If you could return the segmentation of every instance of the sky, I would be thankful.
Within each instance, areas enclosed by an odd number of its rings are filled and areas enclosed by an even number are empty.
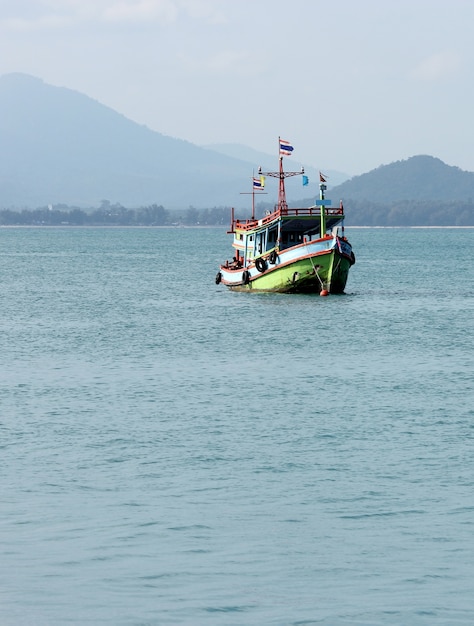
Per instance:
[[[22,71],[53,85],[71,88],[160,133],[201,145],[238,143],[278,157],[278,136],[292,143],[296,161],[321,169],[334,169],[352,176],[419,154],[428,154],[467,171],[474,171],[474,0],[14,0],[0,0],[0,75]]]

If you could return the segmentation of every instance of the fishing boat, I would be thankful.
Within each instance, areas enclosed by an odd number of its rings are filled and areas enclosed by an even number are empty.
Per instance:
[[[235,291],[298,293],[314,293],[324,296],[344,293],[350,267],[356,262],[351,245],[344,234],[344,208],[342,202],[336,207],[324,196],[327,188],[325,175],[319,174],[319,196],[314,205],[306,208],[290,208],[286,202],[285,179],[291,176],[304,175],[304,167],[299,172],[283,171],[283,157],[290,154],[293,149],[288,142],[280,140],[279,171],[273,172],[263,172],[259,167],[259,177],[255,179],[252,191],[252,213],[250,219],[235,219],[235,211],[231,209],[231,226],[227,233],[233,235],[233,261],[225,261],[220,267],[215,280],[217,284],[222,284]],[[266,176],[279,179],[278,201],[273,210],[260,219],[255,218],[255,196],[263,186]]]

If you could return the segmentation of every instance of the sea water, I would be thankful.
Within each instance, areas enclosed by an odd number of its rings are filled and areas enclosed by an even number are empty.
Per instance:
[[[472,229],[347,229],[358,261],[351,269],[345,296],[328,296],[232,293],[214,282],[219,263],[233,256],[225,229],[84,229],[8,228],[0,230],[0,477],[0,622],[1,626],[58,625],[371,625],[457,625],[474,623],[474,282]]]

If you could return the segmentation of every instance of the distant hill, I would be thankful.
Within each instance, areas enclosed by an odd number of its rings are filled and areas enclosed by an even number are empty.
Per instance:
[[[334,188],[331,193],[341,199],[364,200],[379,203],[390,203],[404,200],[409,201],[445,201],[474,199],[474,173],[461,170],[457,167],[447,165],[437,158],[431,156],[419,155],[408,159],[381,166],[369,172],[350,179]]]
[[[78,206],[96,206],[104,199],[128,205],[159,203],[169,208],[206,207],[237,202],[244,180],[251,177],[252,164],[158,133],[136,123],[92,99],[69,89],[51,86],[36,78],[22,74],[8,74],[0,78],[0,207],[35,207],[50,203],[65,203]]]
[[[474,174],[446,164],[439,159],[429,156],[421,155],[380,167],[370,172],[353,178],[331,190],[331,197],[334,203],[342,200],[346,208],[347,225],[382,226],[474,226]]]

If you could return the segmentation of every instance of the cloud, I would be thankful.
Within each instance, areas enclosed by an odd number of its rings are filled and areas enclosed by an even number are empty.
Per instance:
[[[419,80],[426,81],[437,81],[449,77],[460,69],[461,61],[459,55],[452,51],[444,51],[432,55],[424,59],[416,66],[412,72],[412,77]]]
[[[191,18],[205,21],[211,24],[223,24],[228,22],[228,18],[222,10],[222,3],[217,0],[180,0],[180,4],[183,9],[189,16]],[[224,12],[228,7],[224,6]]]
[[[5,30],[19,33],[24,32],[28,32],[44,30],[54,30],[63,28],[67,26],[71,23],[71,19],[58,15],[46,15],[30,19],[22,18],[8,18],[0,21],[1,28]]]
[[[177,21],[181,18],[186,18],[211,24],[218,24],[225,21],[221,10],[222,6],[218,0],[41,0],[36,3],[27,0],[22,2],[11,4],[1,11],[0,26],[4,29],[16,32],[61,28],[67,25],[79,25],[87,22],[91,23],[136,22],[144,23],[157,22],[168,24]]]
[[[119,2],[112,2],[103,10],[102,17],[108,21],[146,21],[155,20],[167,22],[172,22],[176,20],[178,15],[178,7],[176,3],[171,0],[123,0]]]
[[[140,21],[147,21],[152,20],[170,22],[177,21],[180,16],[186,16],[194,20],[204,21],[213,24],[219,24],[227,21],[222,12],[220,0],[102,0],[107,6],[102,10],[102,15],[105,19],[115,21],[131,20]],[[73,2],[77,0],[68,0]]]

